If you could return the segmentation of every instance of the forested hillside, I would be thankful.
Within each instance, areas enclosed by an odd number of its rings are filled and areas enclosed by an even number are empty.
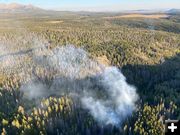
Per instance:
[[[0,13],[0,113],[0,133],[3,135],[44,135],[48,134],[67,135],[114,135],[125,134],[132,135],[136,134],[149,135],[159,135],[164,134],[164,123],[166,119],[180,119],[180,22],[180,14],[168,14],[169,18],[161,18],[157,19],[151,18],[120,18],[108,19],[105,17],[114,16],[118,14],[102,13],[79,13],[63,12],[39,11],[36,14],[32,12],[24,13]],[[101,85],[103,76],[93,74],[100,70],[90,64],[101,65],[108,67],[112,66],[118,68],[118,73],[121,71],[130,88],[132,86],[137,92],[138,98],[135,102],[135,107],[130,115],[121,120],[118,124],[106,123],[99,121],[92,115],[91,111],[84,107],[80,100],[70,89],[78,86],[77,95],[81,95],[86,90],[84,85],[89,85],[88,89],[93,90],[97,97],[95,98],[105,100],[109,98],[103,90],[105,85]],[[65,61],[76,62],[71,64],[73,71],[69,70],[69,65]],[[76,48],[80,59],[73,56]],[[67,77],[67,74],[75,75],[71,78]],[[61,47],[72,46],[64,50]],[[58,58],[53,59],[55,54],[58,54]],[[76,78],[76,72],[81,73]],[[108,90],[114,89],[109,85]],[[84,65],[79,68],[78,63]],[[80,69],[76,70],[76,66]],[[112,107],[116,108],[116,104]],[[60,84],[53,83],[60,82]]]

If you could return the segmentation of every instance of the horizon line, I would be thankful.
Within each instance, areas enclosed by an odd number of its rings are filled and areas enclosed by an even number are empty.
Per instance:
[[[11,4],[15,4],[25,6],[31,6],[44,10],[59,11],[75,12],[123,12],[138,11],[147,11],[156,12],[165,11],[173,9],[180,10],[180,6],[179,8],[175,7],[170,7],[164,8],[158,7],[160,8],[139,8],[129,9],[125,9],[117,10],[119,9],[114,10],[112,6],[111,7],[98,7],[100,6],[94,7],[96,6],[92,7],[58,7],[54,8],[50,7],[52,8],[42,7],[31,3],[23,4],[25,3],[12,2],[10,3],[0,2],[0,4],[11,5]],[[97,8],[102,8],[100,9],[99,9]],[[101,9],[103,8],[105,9]]]

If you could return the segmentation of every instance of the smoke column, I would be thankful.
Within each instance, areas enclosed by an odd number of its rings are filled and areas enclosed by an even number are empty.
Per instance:
[[[104,70],[100,75],[100,82],[102,86],[103,84],[104,89],[104,93],[106,93],[108,94],[108,98],[104,100],[98,99],[96,99],[92,97],[88,97],[86,96],[82,98],[82,102],[85,107],[89,109],[92,115],[100,122],[102,122],[106,124],[111,124],[115,125],[120,124],[122,120],[132,113],[132,112],[135,108],[135,103],[137,99],[136,89],[133,87],[127,84],[126,81],[125,77],[122,74],[116,67],[108,67],[104,69]]]
[[[135,108],[135,104],[138,98],[135,87],[132,86],[127,83],[125,78],[118,68],[114,67],[107,67],[101,64],[90,58],[87,52],[80,48],[77,48],[71,45],[66,45],[68,46],[58,47],[52,50],[45,58],[40,56],[34,56],[35,61],[38,65],[43,66],[48,66],[57,71],[58,77],[54,78],[52,85],[48,88],[45,88],[46,86],[38,84],[28,84],[32,86],[23,86],[23,92],[28,92],[31,94],[25,94],[30,98],[36,94],[36,98],[40,98],[42,96],[49,96],[52,94],[57,94],[62,95],[64,94],[75,95],[79,98],[84,109],[88,110],[89,113],[100,123],[105,125],[109,124],[118,125],[127,117],[132,113]],[[31,91],[31,87],[33,88],[36,87],[36,90]],[[25,89],[29,91],[24,91]],[[37,94],[35,92],[39,91]]]

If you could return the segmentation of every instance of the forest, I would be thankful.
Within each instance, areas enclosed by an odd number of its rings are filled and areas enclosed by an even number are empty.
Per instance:
[[[112,16],[117,16],[122,14],[114,13],[65,12],[45,11],[38,10],[34,12],[21,13],[0,13],[0,131],[1,135],[101,135],[163,135],[165,130],[165,120],[170,119],[180,119],[180,13],[168,14],[168,18],[113,18]],[[133,111],[127,116],[120,116],[118,124],[114,124],[115,121],[107,122],[101,121],[101,117],[97,121],[96,113],[92,115],[93,101],[85,107],[80,98],[84,93],[88,93],[88,97],[93,97],[102,101],[110,103],[107,106],[102,103],[106,108],[116,108],[124,98],[122,96],[118,102],[106,100],[112,96],[107,94],[115,89],[116,84],[106,82],[105,78],[110,78],[115,76],[114,81],[120,79],[117,84],[123,84],[127,85],[126,91],[135,89],[138,97],[133,100],[133,105],[129,109]],[[115,75],[109,76],[105,73],[108,77],[98,74],[101,65],[115,69]],[[105,86],[109,86],[104,93]],[[86,101],[93,98],[82,99]],[[77,92],[71,92],[74,88]],[[121,87],[120,92],[125,88]],[[122,79],[117,77],[122,75]],[[95,102],[100,104],[102,102]],[[130,103],[123,101],[127,104]],[[111,19],[107,18],[111,16]]]

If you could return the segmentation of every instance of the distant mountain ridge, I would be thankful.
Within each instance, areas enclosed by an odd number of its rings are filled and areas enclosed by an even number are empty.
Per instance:
[[[3,3],[0,3],[0,11],[1,13],[8,12],[20,12],[35,11],[47,11],[44,9],[40,8],[35,6],[31,4],[23,5],[24,4],[15,3],[11,3],[7,4]],[[131,10],[119,11],[119,13],[138,13],[143,14],[158,13],[176,14],[179,14],[180,13],[180,9],[176,9],[160,10],[150,10],[143,9],[139,10]],[[54,11],[58,12],[60,11],[52,10],[46,10],[48,11]],[[85,11],[78,11],[81,12],[87,12]]]
[[[16,3],[12,3],[8,4],[1,3],[0,6],[0,11],[22,11],[35,10],[39,10],[41,9],[37,7],[30,4],[26,5]]]
[[[171,9],[166,12],[171,14],[172,12],[173,14],[176,13],[180,13],[180,9]]]

